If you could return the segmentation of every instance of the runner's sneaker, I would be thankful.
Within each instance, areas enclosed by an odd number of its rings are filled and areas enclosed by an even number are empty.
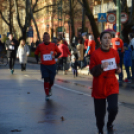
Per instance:
[[[12,75],[14,73],[14,69],[12,69],[11,72]]]
[[[52,92],[50,88],[49,91],[49,96],[52,96]]]
[[[49,96],[46,96],[45,100],[46,98],[46,101],[49,101]]]
[[[113,125],[109,126],[107,126],[107,134],[116,134],[114,132]]]

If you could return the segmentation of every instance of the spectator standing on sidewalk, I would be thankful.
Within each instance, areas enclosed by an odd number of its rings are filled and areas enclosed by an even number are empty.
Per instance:
[[[59,45],[58,47],[61,53],[60,57],[59,58],[58,62],[57,73],[58,71],[59,64],[60,65],[64,66],[63,67],[63,75],[66,75],[67,74],[67,70],[66,65],[67,67],[66,63],[67,65],[67,59],[70,54],[71,57],[71,54],[67,45],[64,44],[64,40],[60,40]]]
[[[122,40],[120,38],[120,32],[116,32],[115,38],[112,38],[111,42],[113,47],[113,49],[117,50],[119,54],[120,60],[121,73],[119,75],[119,82],[122,82],[123,80],[123,70],[122,72],[123,58],[124,48],[124,44]]]
[[[40,43],[40,41],[41,40],[37,39],[36,44],[36,49],[37,47]]]
[[[4,49],[4,45],[1,41],[1,38],[0,40],[0,52]]]
[[[112,48],[110,48],[111,38],[111,33],[107,32],[109,31],[105,31],[101,33],[100,38],[101,44],[101,48],[99,48],[96,50],[94,52],[91,56],[90,61],[90,71],[93,76],[93,85],[92,96],[94,99],[95,114],[96,118],[96,122],[99,133],[100,134],[104,134],[103,131],[104,122],[106,111],[106,99],[108,103],[108,109],[107,107],[108,113],[108,117],[107,128],[108,134],[114,134],[113,126],[113,122],[118,112],[118,100],[119,88],[119,84],[117,79],[115,75],[117,73],[118,75],[121,71],[121,67],[120,69],[119,64],[120,60],[118,52]]]
[[[134,37],[133,33],[129,33],[128,36],[130,42],[129,46],[130,45],[132,52],[132,80],[134,83]]]
[[[82,69],[82,68],[83,64],[82,66],[84,56],[83,51],[84,53],[84,47],[82,43],[82,38],[78,38],[78,43],[76,47],[78,56],[78,62],[81,69]]]
[[[11,70],[11,74],[13,74],[14,70],[14,66],[16,58],[17,45],[16,42],[17,42],[14,38],[13,40],[13,35],[11,34],[9,34],[8,38],[9,38],[6,42],[5,44],[7,52],[7,56],[9,60],[9,69]]]
[[[26,71],[26,69],[27,57],[28,57],[30,53],[29,46],[26,45],[25,40],[22,39],[20,42],[20,44],[18,48],[17,55],[16,57],[20,59],[19,60],[21,67],[21,71],[25,71],[24,70]]]
[[[127,43],[124,43],[124,62],[125,68],[127,75],[127,77],[124,81],[124,82],[129,83],[131,83],[131,76],[130,73],[131,75],[129,68],[131,67],[132,69],[132,54],[131,45]]]
[[[46,95],[46,100],[49,100],[49,96],[51,96],[52,95],[51,90],[51,88],[54,83],[54,81],[56,73],[56,66],[55,57],[56,55],[54,54],[58,54],[57,55],[58,58],[60,54],[60,51],[55,43],[51,43],[50,41],[50,37],[49,33],[45,32],[43,36],[43,43],[39,44],[37,48],[36,49],[35,53],[37,60],[38,58],[38,56],[40,52],[41,62],[41,71],[42,77],[44,80],[44,88]]]

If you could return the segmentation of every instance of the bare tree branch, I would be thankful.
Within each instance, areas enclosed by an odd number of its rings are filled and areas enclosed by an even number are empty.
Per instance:
[[[1,17],[8,26],[10,26],[10,25],[5,18],[2,13],[0,9],[0,11]]]

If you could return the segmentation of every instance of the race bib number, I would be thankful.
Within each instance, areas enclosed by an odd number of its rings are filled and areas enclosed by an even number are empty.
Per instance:
[[[115,45],[120,45],[120,43],[121,42],[117,41],[116,40]]]
[[[117,65],[115,61],[115,58],[110,58],[112,59],[103,60],[101,61],[102,63],[107,62],[109,63],[107,68],[104,69],[104,71],[112,70],[117,69]]]
[[[9,48],[10,50],[14,50],[14,46],[10,45]]]
[[[52,59],[52,58],[51,54],[44,54],[43,56],[43,60],[46,61],[51,61]]]

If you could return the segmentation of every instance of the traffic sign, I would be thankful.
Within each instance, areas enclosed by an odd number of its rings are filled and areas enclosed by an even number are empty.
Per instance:
[[[27,33],[27,37],[33,37],[33,31],[28,31]]]
[[[116,33],[116,24],[113,25],[113,29]]]
[[[121,23],[126,23],[128,20],[128,15],[124,12],[122,12],[121,15]]]
[[[98,13],[98,22],[107,22],[107,18],[106,20],[107,16],[106,18],[106,13]]]
[[[9,36],[10,32],[7,32],[7,38]]]
[[[116,15],[113,13],[109,13],[107,16],[107,21],[112,24],[114,24],[116,20]]]

